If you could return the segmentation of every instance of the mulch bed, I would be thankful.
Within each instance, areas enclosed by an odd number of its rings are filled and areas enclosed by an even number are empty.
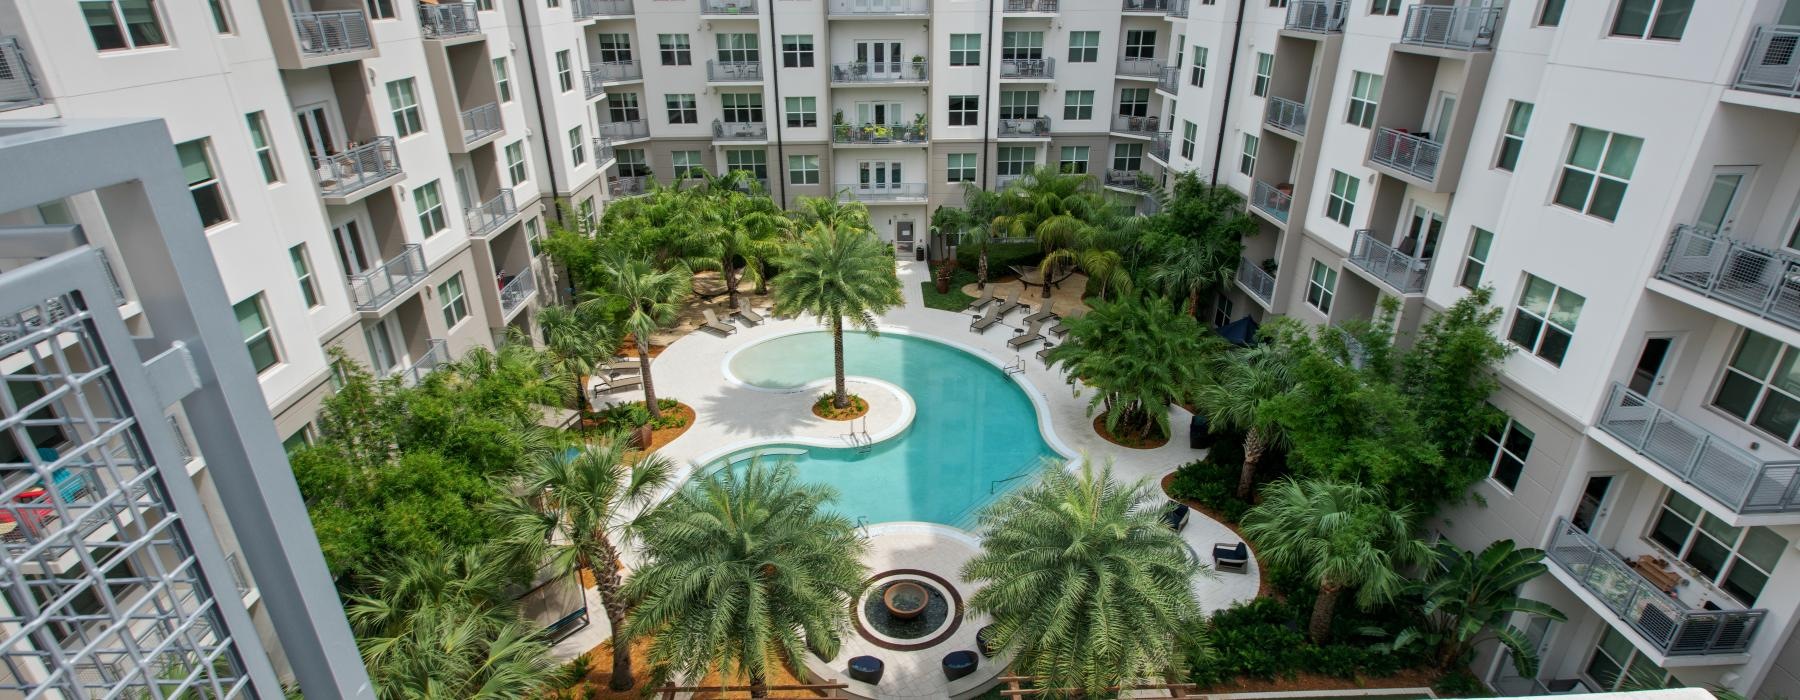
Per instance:
[[[1212,686],[1196,689],[1202,693],[1237,693],[1354,690],[1377,688],[1431,688],[1442,675],[1430,669],[1407,669],[1393,675],[1381,677],[1367,677],[1359,676],[1353,680],[1310,673],[1299,673],[1293,678],[1279,678],[1273,681],[1257,679],[1240,679],[1216,686]]]
[[[832,406],[832,395],[828,394],[814,403],[811,408],[813,414],[819,418],[835,421],[850,421],[864,416],[868,413],[870,408],[868,402],[859,396],[851,395],[849,399],[851,405],[844,409],[837,409]]]
[[[612,650],[611,641],[600,644],[589,652],[591,663],[589,672],[584,681],[574,689],[547,693],[544,698],[578,700],[589,698],[596,700],[644,700],[646,686],[650,681],[650,667],[647,661],[649,640],[641,638],[633,641],[631,653],[633,674],[638,683],[631,690],[616,692],[608,688],[611,672]],[[803,682],[778,663],[771,678],[767,679],[770,685],[791,685]],[[710,700],[722,697],[742,698],[745,694],[741,692],[728,694],[702,692],[693,694],[694,700]],[[715,673],[696,685],[718,685],[719,680]],[[742,685],[743,681],[739,680],[727,685]],[[791,691],[785,691],[786,695],[797,695]]]
[[[1095,432],[1112,444],[1133,449],[1153,449],[1161,447],[1167,444],[1170,438],[1166,436],[1147,439],[1134,436],[1127,436],[1121,437],[1112,435],[1105,427],[1105,414],[1103,413],[1095,417],[1092,424]]]
[[[668,444],[686,432],[694,426],[697,413],[690,405],[678,402],[676,408],[665,412],[665,416],[672,415],[680,416],[686,419],[682,425],[675,427],[671,427],[653,430],[649,450],[654,451]],[[590,420],[585,421],[586,427],[595,427],[595,421]],[[639,401],[630,403],[643,404]]]

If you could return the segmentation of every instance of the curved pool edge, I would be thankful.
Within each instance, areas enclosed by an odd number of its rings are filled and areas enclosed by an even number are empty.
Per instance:
[[[780,444],[794,444],[812,448],[831,449],[840,449],[846,446],[836,441],[820,438],[788,435],[751,438],[731,443],[702,453],[691,461],[691,467],[681,481],[691,478],[693,473],[721,459],[759,447]],[[892,393],[900,401],[901,417],[876,432],[870,433],[870,444],[878,444],[897,437],[910,428],[916,416],[916,406],[909,392],[891,382],[861,375],[846,375],[846,382],[858,382],[876,386]],[[789,393],[794,393],[817,386],[821,388],[834,385],[834,377],[811,381]],[[771,338],[744,346],[754,346],[775,338]]]

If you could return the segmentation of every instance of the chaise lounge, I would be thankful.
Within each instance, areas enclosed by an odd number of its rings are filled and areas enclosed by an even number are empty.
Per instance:
[[[1054,312],[1054,301],[1046,301],[1045,305],[1043,309],[1026,317],[1023,322],[1029,323],[1046,322],[1052,320],[1057,319],[1058,315]]]
[[[999,321],[1000,317],[999,307],[995,306],[989,308],[985,314],[971,323],[970,330],[979,333],[984,331]]]
[[[1018,308],[1030,308],[1018,301],[1023,291],[1023,286],[1019,289],[1015,289],[1009,296],[1007,300],[998,307],[998,315],[1003,316]]]
[[[974,300],[964,311],[974,311],[983,307],[990,303],[996,301],[994,294],[994,288],[991,286],[986,286],[983,291],[982,296]]]
[[[765,322],[765,318],[752,309],[747,305],[740,302],[738,306],[733,310],[732,315],[736,316],[751,325],[759,325]]]
[[[701,327],[719,334],[723,336],[732,334],[736,332],[736,327],[730,325],[719,321],[714,313],[711,309],[703,309],[703,313],[704,321]]]
[[[1041,331],[1043,323],[1042,319],[1032,322],[1026,331],[1012,338],[1007,341],[1009,347],[1016,350],[1034,342],[1045,339]]]

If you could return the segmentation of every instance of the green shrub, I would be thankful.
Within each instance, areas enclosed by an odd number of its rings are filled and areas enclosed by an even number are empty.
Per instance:
[[[1481,680],[1465,669],[1460,669],[1441,678],[1433,687],[1434,692],[1440,697],[1452,698],[1491,697],[1495,695]]]
[[[1041,261],[1043,253],[1036,242],[996,242],[988,244],[989,276],[990,281],[1011,274],[1010,266],[1032,266]],[[960,268],[971,272],[971,282],[979,261],[979,249],[972,245],[962,245],[957,248],[957,259]]]
[[[1198,502],[1227,521],[1233,523],[1239,522],[1251,504],[1235,497],[1235,486],[1237,482],[1239,467],[1223,465],[1212,462],[1210,457],[1206,460],[1193,462],[1178,468],[1168,487],[1171,497]]]
[[[648,410],[641,401],[610,405],[596,412],[596,424],[603,432],[607,430],[631,430],[649,423],[653,429],[661,429],[686,426],[686,417],[674,413],[679,403],[674,398],[659,398],[658,405],[664,415],[652,423]]]
[[[1385,636],[1359,636],[1355,630],[1343,630],[1334,636],[1338,642],[1321,646],[1311,644],[1302,632],[1311,608],[1311,595],[1290,597],[1287,602],[1271,598],[1259,598],[1216,612],[1211,619],[1212,655],[1192,665],[1190,680],[1204,686],[1245,678],[1266,680],[1289,679],[1304,671],[1344,679],[1391,676],[1406,668],[1418,666],[1426,660],[1416,651],[1393,652],[1388,647]],[[1404,625],[1404,617],[1387,608],[1345,616],[1366,631]]]

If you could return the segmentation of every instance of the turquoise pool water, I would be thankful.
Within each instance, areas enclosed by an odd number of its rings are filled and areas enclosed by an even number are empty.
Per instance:
[[[908,392],[916,405],[916,417],[905,433],[876,444],[870,452],[778,444],[764,446],[732,456],[734,462],[756,452],[804,452],[791,456],[802,479],[834,485],[839,492],[837,511],[872,522],[923,521],[968,527],[973,513],[1004,492],[1030,480],[1011,478],[1028,473],[1045,457],[1059,457],[1040,434],[1035,408],[1018,384],[990,363],[951,346],[913,336],[845,334],[846,373],[888,381]],[[764,388],[792,388],[831,376],[832,350],[828,332],[811,332],[776,338],[741,350],[731,361],[730,369],[740,380]]]

